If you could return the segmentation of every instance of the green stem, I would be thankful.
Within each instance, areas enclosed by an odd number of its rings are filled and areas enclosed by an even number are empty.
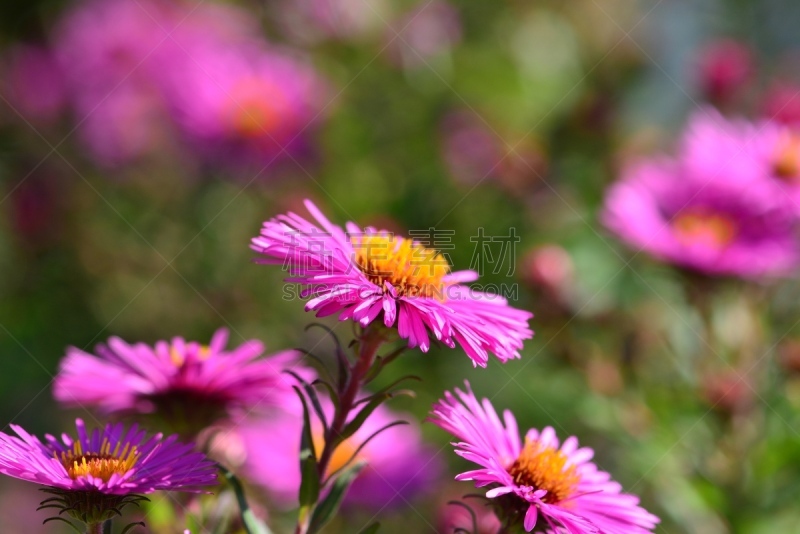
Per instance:
[[[103,534],[103,522],[98,522],[96,523],[91,523],[87,524],[87,527],[86,534]]]
[[[340,393],[339,409],[335,415],[325,438],[325,445],[320,455],[318,463],[318,471],[322,480],[325,476],[329,463],[334,451],[334,438],[338,437],[344,428],[364,379],[375,360],[378,350],[385,340],[381,330],[369,326],[360,339],[358,360],[350,367],[350,379],[345,390]]]
[[[216,465],[234,491],[239,507],[242,524],[246,534],[272,534],[267,525],[257,519],[250,508],[245,495],[243,486],[237,477],[229,470],[220,464]]]

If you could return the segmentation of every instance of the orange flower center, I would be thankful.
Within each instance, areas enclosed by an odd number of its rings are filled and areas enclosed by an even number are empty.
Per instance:
[[[180,368],[186,363],[186,354],[187,348],[184,348],[184,351],[180,351],[174,347],[170,347],[170,360],[174,366]],[[201,345],[197,351],[194,360],[201,361],[208,359],[211,353],[209,346],[205,345]]]
[[[773,163],[773,170],[776,176],[788,181],[794,181],[800,179],[800,136],[794,135],[787,135],[779,144]]]
[[[233,89],[230,96],[230,104],[228,108],[229,122],[234,132],[243,138],[254,139],[273,135],[282,122],[284,107],[282,94],[271,85],[256,79],[247,79],[239,82]]]
[[[687,210],[676,216],[672,223],[675,234],[680,242],[687,245],[702,244],[716,248],[723,248],[731,243],[737,235],[737,228],[735,222],[728,216],[718,213],[696,210]]]
[[[120,451],[120,442],[112,452],[107,437],[103,442],[98,452],[83,452],[81,441],[74,442],[72,450],[61,453],[60,458],[57,452],[54,453],[55,458],[61,462],[68,474],[73,480],[91,475],[93,477],[101,479],[106,483],[115,474],[123,474],[129,471],[136,463],[140,455],[136,447],[132,447],[128,444]]]
[[[563,501],[573,495],[580,481],[580,476],[577,472],[576,466],[567,464],[568,458],[563,452],[554,448],[545,446],[538,441],[526,439],[525,444],[520,455],[508,469],[516,484],[522,486],[528,486],[538,490],[546,490],[547,494],[542,499],[545,503],[553,504]]]
[[[348,461],[352,458],[356,448],[351,440],[345,440],[336,448],[331,456],[327,466],[325,476],[328,477],[335,472],[345,466]],[[314,448],[318,459],[324,447],[324,439],[321,433],[313,433],[313,438]],[[362,453],[352,460],[357,461],[363,452]]]
[[[386,280],[392,284],[399,296],[420,296],[444,299],[444,277],[451,271],[448,262],[439,252],[424,247],[410,239],[380,235],[361,235],[350,238],[355,250],[355,260],[360,269],[372,283],[384,289]]]

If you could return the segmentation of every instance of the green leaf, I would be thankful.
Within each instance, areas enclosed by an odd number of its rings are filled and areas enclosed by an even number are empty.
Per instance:
[[[301,433],[300,468],[301,472],[301,484],[299,494],[299,501],[301,508],[301,516],[307,513],[318,501],[320,489],[320,478],[318,467],[317,456],[314,447],[309,409],[305,397],[298,387],[292,386],[300,398],[303,408],[303,427]]]
[[[343,500],[348,489],[359,473],[367,464],[364,462],[359,462],[343,472],[335,479],[329,493],[319,504],[313,512],[309,530],[309,534],[317,532],[326,525],[337,511]]]
[[[407,380],[413,380],[419,382],[423,381],[419,376],[413,375],[405,375],[405,376],[398,378],[382,389],[373,394],[372,396],[381,395],[385,395],[387,394],[392,395],[402,391],[405,395],[405,390],[391,391],[394,387],[403,382]],[[354,404],[355,407],[367,401],[372,397],[365,397]]]
[[[351,455],[349,459],[338,469],[331,474],[326,481],[334,477],[340,472],[348,467],[353,460],[357,457],[359,453],[371,440],[384,431],[392,427],[409,424],[408,421],[398,420],[390,423],[380,428],[364,440]]]
[[[290,370],[285,370],[282,372],[289,374],[299,382],[303,388],[311,402],[317,416],[323,426],[323,431],[326,436],[327,434],[328,424],[316,391],[313,386],[306,381],[296,373]]]

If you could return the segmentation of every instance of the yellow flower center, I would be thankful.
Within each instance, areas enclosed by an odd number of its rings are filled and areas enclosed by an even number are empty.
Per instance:
[[[546,490],[547,494],[542,499],[545,503],[552,504],[563,501],[573,495],[580,479],[575,465],[567,465],[567,456],[562,452],[554,448],[545,446],[538,441],[526,439],[525,445],[520,455],[508,469],[516,484],[522,486],[528,486],[538,490]]]
[[[140,455],[136,446],[131,447],[129,443],[120,451],[120,443],[118,443],[113,451],[107,438],[105,438],[98,452],[83,452],[81,441],[75,441],[72,450],[61,453],[59,458],[58,451],[54,453],[55,458],[61,462],[72,480],[91,475],[93,477],[101,479],[106,482],[115,474],[123,474],[129,471],[136,463]]]
[[[450,271],[450,267],[446,259],[438,252],[413,242],[413,240],[385,235],[360,235],[350,238],[354,247],[357,265],[370,281],[383,289],[387,281],[392,285],[399,296],[413,296],[434,297],[444,300],[444,278]]]
[[[776,176],[788,181],[792,181],[800,179],[800,136],[794,135],[787,135],[779,144],[773,163],[773,170]]]
[[[175,367],[182,367],[186,362],[186,347],[183,352],[174,347],[170,347],[170,351],[169,353],[171,361]],[[206,345],[201,345],[196,354],[196,360],[203,361],[209,358],[210,354],[210,347]]]
[[[672,226],[679,241],[686,245],[702,244],[717,248],[723,248],[731,243],[735,239],[737,232],[737,226],[731,218],[723,214],[699,210],[686,210],[678,215],[672,222]]]

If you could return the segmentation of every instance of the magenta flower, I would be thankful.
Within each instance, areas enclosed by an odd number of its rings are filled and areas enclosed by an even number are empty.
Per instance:
[[[720,39],[709,43],[700,50],[698,75],[702,90],[711,100],[721,103],[726,103],[741,90],[753,76],[755,69],[755,61],[753,52],[745,43],[730,39]]]
[[[682,141],[679,157],[684,163],[688,173],[711,181],[724,179],[746,190],[746,196],[751,199],[755,196],[757,202],[767,204],[785,204],[800,214],[800,133],[776,122],[764,122],[753,124],[744,120],[728,120],[714,110],[707,109],[692,116]]]
[[[346,505],[379,510],[389,507],[401,507],[430,488],[441,473],[441,464],[436,461],[434,452],[423,444],[419,426],[404,414],[396,413],[382,405],[373,412],[355,434],[337,447],[326,470],[329,475],[344,467],[355,453],[355,462],[362,461],[367,463],[347,493]],[[284,408],[248,424],[239,425],[235,431],[240,437],[246,457],[242,472],[249,480],[265,488],[275,502],[288,507],[296,505],[301,476],[297,459],[303,422],[301,406],[298,397],[288,397]],[[318,456],[324,444],[323,428],[320,422],[314,418],[311,430]],[[356,453],[357,448],[374,433],[390,423],[402,419],[410,422],[406,425],[396,426],[381,432]],[[325,397],[319,398],[328,419],[333,415],[333,404]]]
[[[785,275],[797,266],[800,252],[795,236],[796,220],[792,186],[777,175],[794,171],[794,154],[791,147],[784,147],[782,139],[770,124],[759,129],[745,124],[727,123],[719,115],[708,113],[692,118],[677,160],[655,159],[631,165],[624,171],[623,178],[608,190],[601,219],[606,226],[631,245],[658,258],[712,275],[727,275],[750,278]]]
[[[138,414],[155,414],[187,434],[192,435],[226,416],[236,417],[262,406],[274,405],[288,393],[292,393],[293,378],[281,373],[284,368],[297,365],[299,354],[293,351],[280,352],[265,358],[260,358],[264,350],[263,344],[252,339],[232,350],[226,350],[228,331],[220,328],[207,346],[175,337],[171,342],[159,341],[152,347],[143,343],[129,344],[116,337],[110,338],[107,345],[100,345],[95,356],[73,347],[69,348],[54,384],[54,397],[66,406],[97,407],[106,413],[127,415]],[[311,372],[302,368],[294,371],[307,375]]]
[[[60,441],[50,435],[45,435],[45,444],[16,425],[10,425],[19,438],[0,432],[0,473],[16,478],[46,486],[57,496],[54,500],[74,517],[88,524],[101,522],[113,516],[115,509],[131,502],[135,495],[149,493],[158,490],[201,492],[203,487],[215,484],[217,480],[215,464],[200,453],[194,451],[193,445],[178,443],[175,434],[163,440],[161,434],[149,437],[135,425],[126,431],[122,424],[110,425],[88,433],[82,420],[76,421],[77,439],[64,434]]]
[[[575,437],[570,437],[560,444],[553,429],[548,427],[541,431],[530,429],[522,443],[516,421],[511,411],[504,411],[502,421],[487,398],[478,402],[467,382],[467,391],[455,390],[456,396],[446,391],[445,398],[434,405],[431,421],[458,438],[455,453],[471,462],[478,464],[479,468],[459,474],[455,480],[474,480],[476,487],[489,487],[486,497],[496,503],[495,508],[507,523],[523,525],[525,531],[530,532],[539,524],[555,533],[566,532],[573,534],[644,534],[652,531],[660,520],[639,506],[639,498],[621,492],[621,486],[592,462],[593,450],[580,447]]]
[[[459,342],[475,365],[486,366],[490,351],[502,361],[518,357],[524,341],[533,335],[527,323],[533,314],[510,307],[504,297],[475,290],[463,284],[476,280],[479,273],[472,271],[450,272],[449,264],[441,254],[411,239],[398,237],[387,231],[368,228],[362,231],[353,223],[348,223],[345,230],[330,223],[312,202],[306,201],[306,207],[315,220],[315,224],[293,213],[279,216],[264,223],[260,236],[252,239],[251,248],[266,256],[257,262],[268,264],[283,264],[291,274],[287,281],[302,284],[301,297],[310,297],[305,309],[323,316],[339,313],[339,320],[352,319],[365,327],[380,317],[387,328],[396,325],[400,337],[408,340],[408,347],[418,347],[425,353],[430,347],[429,331],[438,340],[452,348]]]
[[[31,122],[37,125],[47,125],[59,118],[66,106],[67,94],[62,74],[55,60],[47,50],[40,47],[28,45],[16,45],[7,52],[7,56],[4,60],[3,79],[0,83],[0,91],[6,100],[21,116],[22,120]]]
[[[217,43],[211,44],[199,41],[186,49],[186,60],[171,72],[168,93],[175,119],[191,145],[203,158],[227,164],[260,169],[274,161],[300,156],[307,152],[309,134],[317,124],[324,108],[325,84],[310,65],[288,54],[267,48],[261,43],[233,46]]]

